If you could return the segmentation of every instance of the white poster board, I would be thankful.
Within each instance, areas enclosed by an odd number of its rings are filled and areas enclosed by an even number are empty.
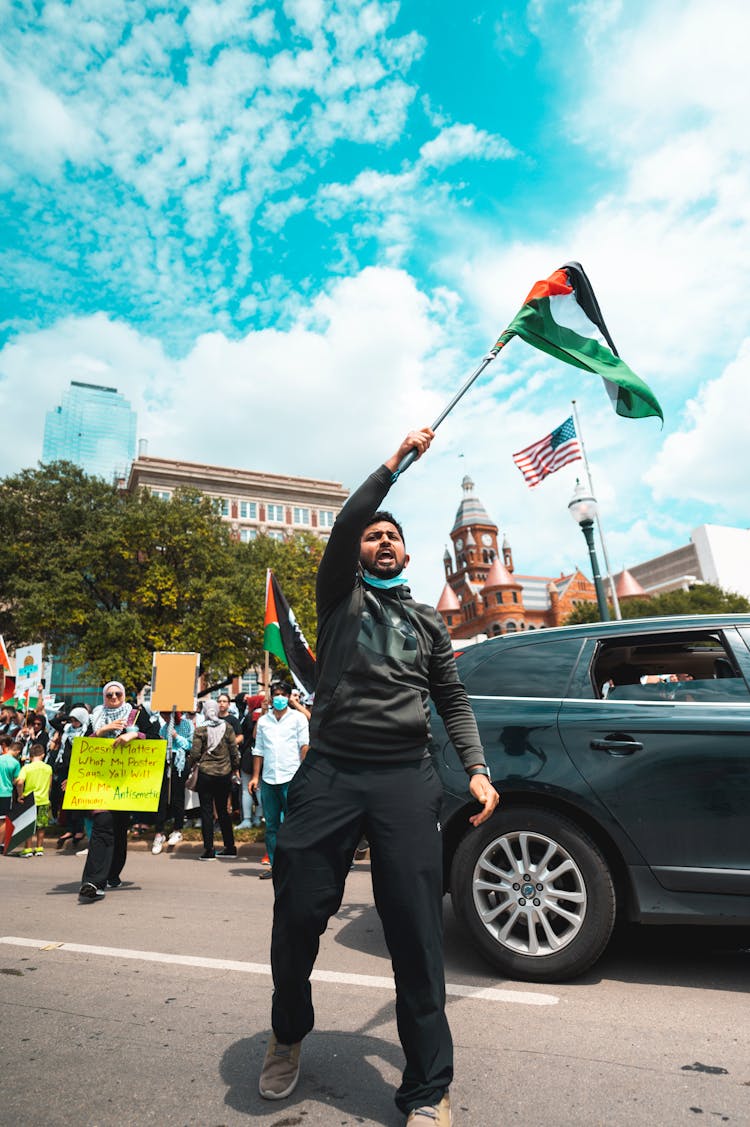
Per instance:
[[[42,643],[17,649],[15,654],[16,670],[16,681],[15,694],[17,699],[22,699],[28,690],[30,696],[37,697],[39,686],[43,676],[42,665]]]

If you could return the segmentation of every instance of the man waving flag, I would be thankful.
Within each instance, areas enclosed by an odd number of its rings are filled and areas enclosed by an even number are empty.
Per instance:
[[[655,415],[663,420],[663,412],[653,392],[620,358],[605,324],[591,285],[580,263],[568,262],[546,279],[535,284],[521,309],[497,342],[496,349],[501,348],[517,335],[533,346],[567,363],[601,376],[617,413],[623,417],[640,418]]]

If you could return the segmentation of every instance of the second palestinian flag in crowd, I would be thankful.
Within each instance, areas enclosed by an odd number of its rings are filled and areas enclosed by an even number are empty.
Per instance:
[[[19,800],[13,802],[10,812],[5,818],[3,849],[3,854],[8,854],[31,836],[36,831],[36,807],[34,794],[32,793]]]
[[[11,667],[10,660],[3,636],[0,634],[0,702],[4,703],[12,698],[15,692],[15,677],[10,673]]]
[[[516,334],[533,346],[567,363],[601,376],[617,413],[623,417],[640,418],[656,415],[663,421],[663,412],[656,397],[647,384],[622,361],[607,329],[590,283],[581,265],[570,261],[546,279],[535,284],[518,314],[498,340],[496,347],[502,348]]]
[[[267,569],[264,640],[263,649],[273,654],[288,667],[297,686],[309,695],[314,691],[315,659],[293,612],[271,570]]]

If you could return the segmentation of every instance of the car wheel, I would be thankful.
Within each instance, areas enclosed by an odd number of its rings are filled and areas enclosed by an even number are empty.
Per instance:
[[[468,833],[458,846],[451,869],[451,897],[457,917],[489,960],[507,977],[538,982],[559,981],[581,974],[599,958],[606,946],[614,926],[616,902],[612,879],[605,859],[595,843],[572,820],[553,812],[531,807],[512,807],[498,811],[487,823]]]

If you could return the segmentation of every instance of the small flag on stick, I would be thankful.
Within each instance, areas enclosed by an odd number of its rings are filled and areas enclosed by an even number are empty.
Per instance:
[[[536,486],[547,476],[569,463],[582,458],[581,450],[577,439],[573,417],[569,416],[561,425],[537,442],[512,455],[513,459],[530,487]]]
[[[273,654],[287,666],[297,686],[308,695],[313,692],[315,676],[315,659],[293,612],[271,570],[267,569],[265,613],[264,650]]]
[[[630,369],[620,357],[605,324],[591,285],[580,263],[570,262],[534,285],[521,309],[497,342],[495,348],[500,349],[517,335],[533,346],[569,364],[601,376],[617,414],[631,418],[642,418],[655,415],[663,420],[663,413],[656,397],[647,384]]]
[[[30,793],[17,802],[13,802],[10,812],[5,817],[3,852],[6,855],[19,846],[36,831],[36,807],[34,794]]]

